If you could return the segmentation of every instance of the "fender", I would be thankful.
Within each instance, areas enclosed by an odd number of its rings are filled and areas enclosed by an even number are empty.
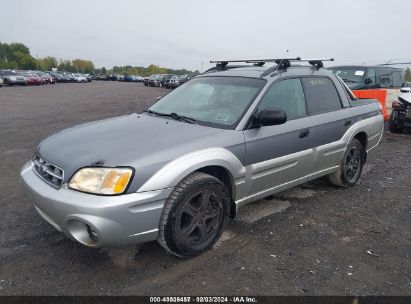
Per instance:
[[[169,188],[175,186],[187,176],[191,173],[201,168],[209,166],[221,166],[228,170],[231,174],[236,185],[244,183],[244,179],[246,170],[240,160],[230,151],[224,148],[208,148],[183,155],[171,161],[159,170],[140,187],[137,192],[143,192]]]

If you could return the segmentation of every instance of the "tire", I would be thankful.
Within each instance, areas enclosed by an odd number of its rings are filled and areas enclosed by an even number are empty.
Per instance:
[[[397,123],[396,123],[394,115],[396,115],[395,112],[390,115],[389,120],[388,127],[389,125],[389,131],[392,133],[400,133],[404,130],[402,128],[398,127]]]
[[[341,161],[340,166],[337,171],[329,175],[329,179],[332,184],[339,187],[350,187],[356,184],[360,178],[364,163],[365,163],[366,155],[365,149],[361,143],[356,139],[354,138],[348,146]]]
[[[169,253],[179,257],[190,257],[198,255],[210,249],[219,238],[222,233],[227,212],[227,207],[229,203],[229,195],[226,188],[222,182],[216,178],[207,174],[199,172],[195,172],[187,177],[175,187],[166,202],[164,206],[160,221],[158,241]]]

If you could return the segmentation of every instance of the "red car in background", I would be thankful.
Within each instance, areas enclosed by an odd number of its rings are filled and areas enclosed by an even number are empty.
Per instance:
[[[39,71],[35,71],[37,72],[34,72],[34,74],[41,78],[43,81],[43,83],[48,84],[54,84],[55,82],[55,78],[48,74],[44,72]]]
[[[18,74],[25,77],[26,83],[28,85],[40,85],[44,84],[44,82],[42,78],[33,73],[25,71],[19,71]]]

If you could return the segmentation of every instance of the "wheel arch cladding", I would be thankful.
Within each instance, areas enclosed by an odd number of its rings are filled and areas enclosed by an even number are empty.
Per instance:
[[[137,192],[150,191],[174,187],[190,174],[196,171],[207,173],[221,180],[226,186],[230,184],[231,190],[227,189],[231,195],[235,194],[235,182],[239,179],[244,178],[246,170],[240,160],[231,152],[224,148],[208,148],[183,155],[169,162],[159,170],[142,185]]]
[[[228,193],[230,197],[229,206],[227,206],[228,215],[233,218],[235,217],[236,213],[236,207],[234,198],[236,197],[236,189],[234,179],[231,173],[225,168],[221,166],[209,166],[198,169],[197,172],[201,172],[212,176],[216,178],[222,182],[226,188]]]

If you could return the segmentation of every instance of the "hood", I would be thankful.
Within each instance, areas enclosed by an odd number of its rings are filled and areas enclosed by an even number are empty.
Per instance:
[[[164,118],[151,116],[146,114],[130,114],[132,115],[118,117],[80,125],[64,130],[47,138],[40,143],[37,150],[41,157],[64,169],[66,182],[79,168],[99,163],[99,165],[113,167],[130,165],[139,159],[158,151],[162,151],[176,145],[202,137],[221,132],[223,130],[214,128],[191,124]]]

